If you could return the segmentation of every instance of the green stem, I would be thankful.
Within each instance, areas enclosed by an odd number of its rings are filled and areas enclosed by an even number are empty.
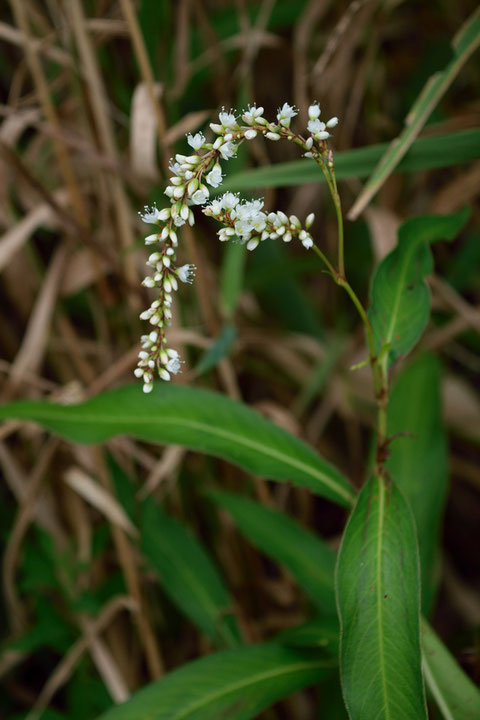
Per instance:
[[[338,234],[338,261],[339,273],[341,277],[345,277],[344,254],[344,236],[343,219],[340,198],[336,186],[336,181],[335,184],[333,199],[337,216]]]
[[[315,253],[317,254],[327,267],[330,273],[335,280],[337,273],[336,271],[328,259],[322,251],[314,243],[312,247],[312,248]]]
[[[344,235],[343,220],[340,197],[338,192],[333,164],[329,162],[328,169],[322,158],[315,158],[326,179],[335,208],[337,220],[338,234],[338,271],[334,270],[321,251],[314,245],[314,249],[327,265],[336,283],[346,291],[357,310],[364,325],[366,334],[369,353],[369,360],[372,371],[377,408],[377,444],[376,473],[382,476],[385,459],[385,447],[387,440],[388,377],[384,363],[379,362],[376,352],[372,326],[366,311],[358,297],[346,278],[344,260]]]

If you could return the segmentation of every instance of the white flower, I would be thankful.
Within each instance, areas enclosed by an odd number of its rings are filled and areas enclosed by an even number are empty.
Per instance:
[[[308,113],[309,119],[313,120],[318,118],[320,116],[321,112],[320,107],[318,103],[314,103],[308,107]]]
[[[205,141],[205,137],[204,137],[203,133],[199,132],[194,135],[188,134],[187,139],[188,144],[196,151],[200,149]]]
[[[235,155],[236,151],[236,147],[234,143],[229,141],[220,146],[219,151],[223,159],[227,160]]]
[[[264,206],[264,202],[263,198],[260,198],[249,201],[245,201],[242,207],[244,213],[247,213],[253,216],[260,212]]]
[[[303,246],[307,249],[311,248],[313,246],[313,242],[312,238],[309,233],[308,233],[304,230],[302,230],[299,234],[299,238],[301,241]]]
[[[221,184],[222,180],[222,172],[220,164],[217,163],[213,168],[206,176],[206,180],[211,186],[216,188]]]
[[[175,161],[171,158],[169,162],[169,168],[172,174],[175,175],[181,175],[181,166],[179,162],[173,162]]]
[[[325,130],[326,125],[317,118],[315,119],[310,119],[307,126],[308,131],[314,136],[318,133]]]
[[[176,269],[177,276],[182,282],[192,284],[195,274],[196,266],[192,264],[186,264]]]
[[[222,227],[217,233],[219,237],[220,242],[224,242],[229,240],[232,236],[233,235],[229,232],[231,229],[234,235],[234,230],[233,232],[232,228],[228,228]]]
[[[288,128],[290,124],[291,119],[297,115],[298,111],[292,106],[285,102],[282,108],[278,108],[277,119],[281,125]]]
[[[198,189],[192,196],[192,202],[196,205],[201,205],[205,203],[208,199],[209,196],[208,189],[202,190],[204,189]]]
[[[163,211],[159,210],[155,205],[150,208],[147,206],[144,207],[144,214],[139,213],[140,216],[143,222],[150,224],[157,223],[161,218],[162,212]]]
[[[208,215],[218,216],[221,214],[222,210],[222,205],[220,200],[218,199],[214,199],[204,210],[204,212]]]
[[[234,228],[236,235],[244,240],[249,239],[253,226],[249,218],[239,219],[235,222]]]
[[[260,119],[264,112],[264,108],[262,107],[257,108],[255,105],[252,106],[248,105],[248,111],[244,112],[242,116],[243,120],[248,124],[253,124]]]
[[[265,228],[267,216],[261,211],[263,206],[263,198],[250,201],[246,201],[236,206],[235,212],[236,219],[234,227],[237,235],[244,240],[249,240],[252,230],[260,232]]]
[[[231,112],[226,112],[223,110],[219,114],[219,120],[222,126],[228,128],[233,128],[236,124],[236,120],[235,115]]]
[[[169,359],[166,364],[166,369],[169,373],[176,374],[180,371],[181,365],[181,361],[180,361],[178,352],[172,349],[168,349],[167,352]]]
[[[228,192],[223,195],[221,199],[220,198],[221,205],[225,210],[230,211],[234,209],[238,205],[239,201],[238,196],[230,192]]]

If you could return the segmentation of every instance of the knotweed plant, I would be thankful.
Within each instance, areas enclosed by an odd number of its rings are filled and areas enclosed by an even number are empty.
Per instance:
[[[466,219],[465,212],[446,218],[414,218],[401,227],[398,247],[380,264],[373,278],[369,311],[362,304],[345,275],[343,218],[336,178],[334,154],[329,145],[332,130],[339,122],[335,116],[323,122],[319,103],[313,102],[308,109],[308,123],[301,135],[290,127],[299,111],[287,103],[279,108],[275,121],[266,120],[263,107],[251,106],[241,114],[223,110],[210,128],[216,137],[209,142],[201,132],[186,136],[193,155],[177,155],[171,162],[171,180],[165,192],[171,203],[166,209],[146,208],[141,219],[158,227],[145,240],[154,249],[147,262],[154,272],[143,280],[143,285],[157,290],[157,296],[140,317],[154,326],[150,333],[143,336],[136,375],[143,380],[143,392],[151,393],[155,375],[167,381],[182,368],[178,353],[169,346],[165,332],[171,320],[172,293],[178,289],[178,282],[192,282],[195,266],[176,264],[179,228],[186,223],[194,225],[196,208],[220,224],[217,234],[221,242],[238,241],[252,252],[264,241],[299,242],[306,251],[317,253],[334,282],[345,290],[354,305],[365,328],[368,357],[357,366],[371,365],[376,405],[376,452],[369,479],[362,489],[344,533],[336,570],[337,606],[341,629],[340,662],[344,698],[352,718],[374,717],[405,718],[427,718],[421,665],[419,599],[420,582],[415,524],[407,502],[387,467],[393,435],[388,435],[389,374],[395,360],[411,351],[428,320],[430,304],[424,278],[433,265],[428,244],[442,237],[454,237]],[[265,208],[263,199],[246,200],[229,191],[210,199],[211,189],[220,188],[224,175],[224,163],[235,155],[240,144],[260,136],[273,143],[285,140],[298,146],[305,157],[319,165],[335,207],[338,232],[335,261],[327,257],[310,232],[314,218],[311,212],[303,221],[296,216]],[[432,583],[421,577],[427,588],[423,603],[427,607],[432,597]],[[364,662],[373,676],[366,685],[362,670]],[[340,501],[350,501],[347,490]],[[421,563],[432,564],[420,554]]]

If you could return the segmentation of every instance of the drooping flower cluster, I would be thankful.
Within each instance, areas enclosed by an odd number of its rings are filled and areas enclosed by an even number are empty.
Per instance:
[[[234,237],[253,251],[262,240],[281,238],[286,242],[298,238],[306,249],[313,247],[313,240],[308,231],[314,219],[313,213],[308,216],[303,227],[295,214],[288,217],[281,211],[267,213],[263,211],[263,199],[241,201],[237,195],[228,192],[206,205],[210,197],[210,188],[219,188],[223,179],[222,162],[234,157],[240,143],[261,135],[274,142],[284,138],[302,147],[305,157],[311,157],[322,164],[333,160],[326,143],[331,134],[327,130],[337,126],[338,118],[332,118],[325,123],[320,121],[320,107],[316,102],[309,107],[308,139],[290,131],[291,120],[299,113],[294,107],[285,102],[277,113],[276,123],[264,119],[262,107],[250,106],[241,116],[244,125],[240,125],[234,112],[222,110],[219,114],[219,123],[210,123],[210,128],[217,137],[213,143],[207,142],[202,132],[187,135],[187,141],[195,154],[189,156],[178,154],[170,162],[171,177],[165,193],[170,200],[170,207],[160,209],[146,207],[141,217],[144,222],[158,226],[157,232],[145,237],[145,244],[157,246],[146,263],[154,271],[143,280],[144,287],[157,289],[157,296],[148,309],[141,313],[140,318],[148,321],[154,328],[150,333],[141,337],[142,346],[135,375],[143,380],[145,393],[151,392],[155,373],[168,382],[172,375],[180,372],[181,363],[178,353],[167,345],[165,330],[171,323],[173,294],[178,288],[178,281],[192,283],[195,271],[194,265],[176,266],[176,250],[178,243],[177,229],[186,223],[194,225],[193,206],[203,206],[203,212],[221,222],[223,226],[218,233],[220,241],[225,241]]]
[[[297,236],[306,249],[313,247],[313,239],[307,231],[311,226],[314,220],[314,214],[310,212],[305,222],[305,229],[303,229],[300,221],[294,214],[289,217],[281,211],[266,213],[262,211],[263,205],[263,198],[251,201],[241,201],[237,195],[227,192],[222,197],[215,200],[202,210],[205,214],[214,218],[224,225],[218,232],[220,241],[226,241],[235,236],[246,245],[248,250],[254,250],[262,240],[282,238],[283,242],[289,242]]]

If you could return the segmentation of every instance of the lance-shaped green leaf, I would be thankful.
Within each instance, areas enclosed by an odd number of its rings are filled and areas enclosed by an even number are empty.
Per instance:
[[[393,482],[374,477],[363,487],[345,530],[338,558],[336,581],[338,606],[341,628],[340,668],[345,701],[352,720],[370,720],[374,718],[393,720],[427,720],[421,668],[419,614],[420,605],[418,555],[414,522],[411,512],[400,491]]]
[[[456,35],[452,42],[453,56],[443,70],[430,77],[406,118],[404,131],[390,145],[364,188],[349,213],[349,219],[356,219],[392,172],[405,154],[415,138],[425,124],[432,111],[451,84],[465,62],[478,47],[480,43],[480,10],[476,10],[464,24]]]
[[[403,371],[393,387],[388,408],[388,435],[394,438],[389,447],[390,453],[386,466],[409,503],[415,517],[419,545],[422,585],[422,609],[427,614],[432,607],[437,581],[437,552],[440,529],[447,489],[447,441],[442,417],[440,387],[440,364],[433,355],[424,354]]]
[[[114,707],[102,716],[100,720],[227,720],[245,720],[258,717],[261,711],[282,698],[327,676],[336,662],[326,659],[315,652],[296,650],[272,643],[260,646],[246,647],[219,652],[188,664],[140,690],[124,704]]]
[[[335,613],[334,572],[336,556],[334,551],[324,542],[289,517],[279,512],[263,506],[251,500],[225,492],[212,492],[208,494],[224,508],[228,511],[241,531],[263,552],[288,569],[316,605],[326,612]]]
[[[411,218],[404,223],[399,230],[397,247],[385,257],[378,267],[373,280],[371,296],[372,300],[368,315],[372,325],[377,355],[383,346],[388,350],[382,354],[382,363],[386,369],[400,356],[409,352],[418,340],[426,325],[430,312],[430,293],[423,279],[433,271],[433,260],[429,244],[442,239],[451,240],[456,236],[466,221],[469,213],[467,207],[457,213],[449,216],[423,216]]]
[[[288,480],[295,484],[303,486],[344,506],[351,504],[356,494],[340,472],[320,457],[313,449],[246,406],[223,395],[201,389],[159,383],[149,395],[143,394],[139,385],[126,386],[100,394],[82,404],[68,406],[34,401],[21,401],[0,407],[0,419],[16,418],[35,421],[44,427],[74,442],[83,443],[100,443],[118,434],[129,435],[142,440],[181,445],[226,459],[253,473],[275,480]]]
[[[465,674],[444,645],[425,620],[423,620],[421,634],[424,672],[427,685],[436,702],[444,720],[474,720],[480,717],[480,691]]]
[[[219,646],[234,646],[240,643],[240,636],[233,612],[233,603],[218,571],[211,559],[195,537],[180,523],[166,514],[149,499],[144,505],[142,528],[141,548],[151,567],[159,573],[163,589],[177,606],[204,632]]]
[[[424,169],[443,167],[470,162],[480,156],[480,130],[474,128],[446,134],[437,134],[415,140],[399,163],[395,168],[395,172],[411,172]],[[324,182],[325,179],[319,167],[311,160],[298,160],[242,171],[227,177],[218,192],[223,192],[227,189],[234,191],[243,191],[263,187],[285,187],[315,182]],[[334,155],[336,180],[369,177],[380,159],[391,146],[387,143],[382,143],[337,153]]]

